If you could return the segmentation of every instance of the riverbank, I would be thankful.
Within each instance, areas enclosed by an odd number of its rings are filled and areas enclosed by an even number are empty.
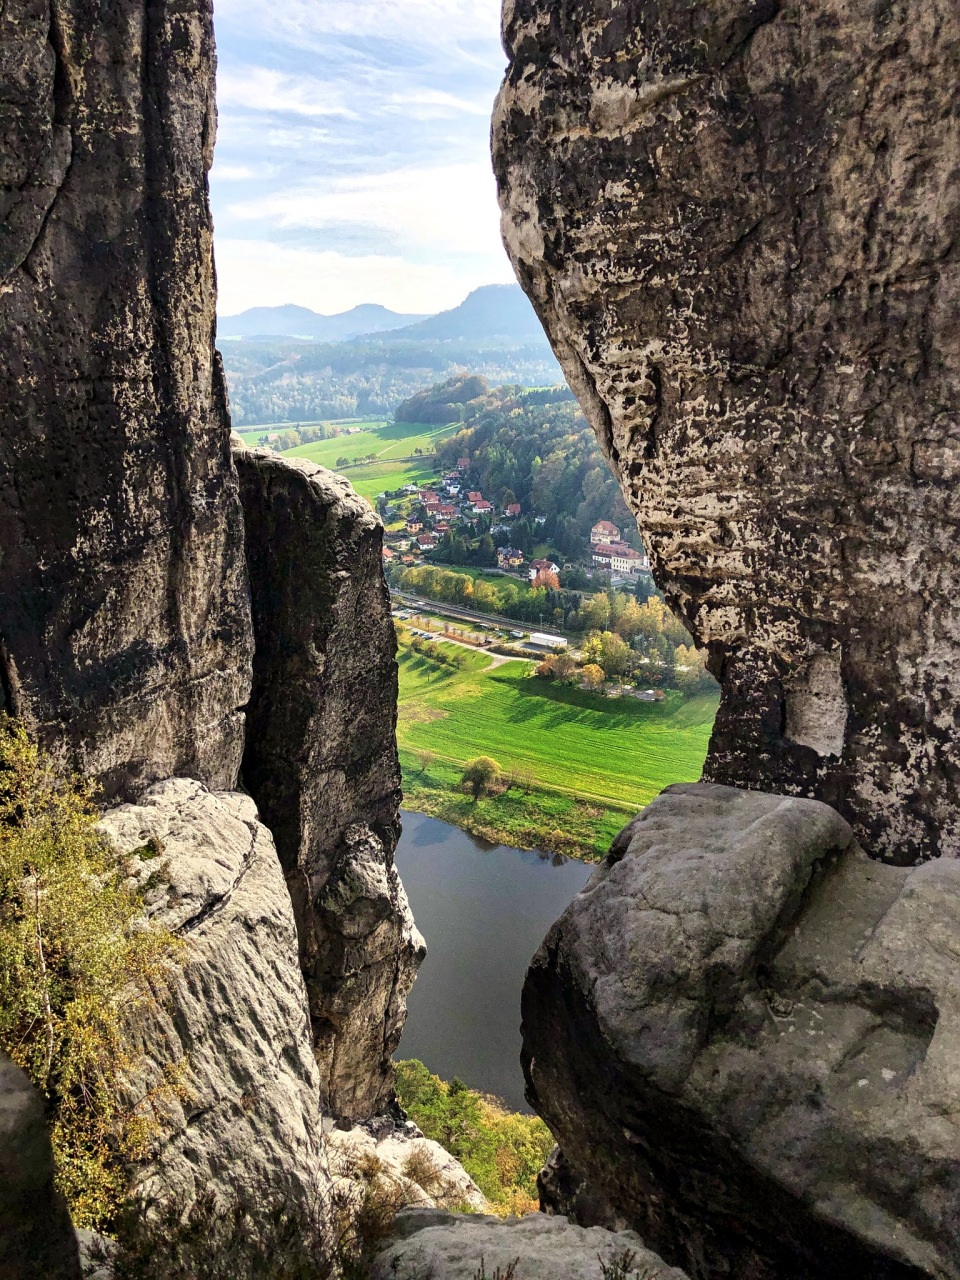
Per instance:
[[[404,807],[454,825],[480,840],[530,850],[537,849],[595,863],[604,857],[614,836],[636,813],[635,808],[582,799],[537,785],[515,784],[475,800],[461,789],[462,763],[436,758],[425,767],[417,756],[402,748],[400,754],[403,777]]]
[[[400,701],[397,733],[403,771],[405,807],[447,821],[482,839],[521,848],[546,850],[593,861],[603,857],[615,833],[667,785],[700,777],[718,700],[714,694],[687,698],[672,693],[663,703],[643,703],[631,698],[616,699],[530,677],[531,663],[516,660],[493,666],[489,654],[446,646],[464,665],[455,666],[417,654],[404,644],[400,652]],[[465,762],[482,754],[496,759],[510,783],[477,800],[460,787]]]

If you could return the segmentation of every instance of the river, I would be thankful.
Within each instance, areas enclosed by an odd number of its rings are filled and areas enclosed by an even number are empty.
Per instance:
[[[445,1081],[457,1075],[471,1087],[501,1097],[511,1108],[528,1112],[520,1067],[520,996],[526,967],[552,923],[585,884],[593,868],[579,861],[482,842],[458,828],[422,814],[403,811],[403,833],[396,852],[396,861],[418,926],[427,941],[428,954],[408,999],[408,1016],[397,1058],[418,1058]]]

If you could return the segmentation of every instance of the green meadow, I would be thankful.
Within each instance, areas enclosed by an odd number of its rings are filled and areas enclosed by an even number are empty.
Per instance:
[[[664,703],[643,703],[631,698],[611,699],[531,678],[532,664],[519,660],[493,666],[488,655],[462,650],[467,664],[458,671],[402,648],[400,655],[400,701],[398,731],[407,806],[451,821],[487,838],[599,857],[618,828],[670,783],[695,780],[700,776],[717,707],[715,694],[686,699],[672,693]],[[463,763],[478,755],[491,755],[519,784],[476,802],[458,788]],[[420,752],[434,753],[424,769]]]
[[[435,480],[435,472],[428,459],[437,441],[456,429],[457,424],[442,427],[420,424],[382,422],[365,424],[359,432],[309,444],[284,452],[284,457],[301,457],[334,470],[338,470],[348,478],[358,493],[372,502],[381,491],[398,489],[407,484],[425,485]],[[296,424],[287,423],[252,428],[241,433],[246,444],[255,446],[259,438],[270,431],[288,429]],[[338,458],[365,457],[371,454],[377,455],[373,462],[337,468]],[[423,459],[413,456],[418,448],[423,451]]]

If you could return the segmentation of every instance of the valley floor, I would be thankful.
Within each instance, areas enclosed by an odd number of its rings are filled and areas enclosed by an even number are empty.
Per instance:
[[[613,699],[532,678],[533,663],[518,660],[492,666],[489,655],[457,649],[465,664],[459,670],[417,654],[404,644],[400,651],[400,698],[398,731],[406,807],[445,820],[492,842],[549,850],[594,861],[603,856],[617,831],[667,785],[699,778],[718,702],[716,694],[686,699],[672,693],[664,703],[642,703],[629,698]],[[480,755],[492,756],[502,768],[506,785],[476,801],[460,787],[465,762]]]

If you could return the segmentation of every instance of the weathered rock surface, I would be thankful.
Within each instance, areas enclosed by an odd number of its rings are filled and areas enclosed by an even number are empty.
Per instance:
[[[475,1280],[482,1267],[488,1277],[504,1273],[516,1262],[515,1280],[603,1280],[602,1263],[610,1267],[616,1259],[631,1255],[630,1280],[686,1280],[682,1272],[666,1265],[661,1258],[649,1251],[634,1232],[613,1233],[598,1227],[586,1228],[573,1225],[563,1218],[536,1214],[507,1219],[414,1208],[402,1211],[397,1218],[397,1237],[378,1256],[373,1271],[377,1280],[421,1280]]]
[[[312,1053],[305,989],[297,961],[296,931],[290,901],[270,832],[260,823],[252,799],[236,793],[211,793],[193,780],[171,779],[149,789],[138,805],[123,805],[105,814],[101,827],[117,849],[134,856],[134,875],[149,887],[146,901],[149,918],[185,939],[188,963],[173,984],[169,1006],[138,1017],[131,1030],[132,1042],[144,1055],[130,1090],[136,1098],[163,1084],[165,1068],[184,1067],[185,1099],[163,1104],[171,1127],[155,1160],[137,1172],[137,1184],[147,1196],[188,1200],[199,1190],[214,1191],[228,1201],[239,1186],[247,1197],[267,1203],[281,1198],[312,1206],[329,1185],[323,1164],[318,1072]]]
[[[851,820],[868,853],[905,864],[930,853],[960,851],[960,642],[955,605],[960,583],[957,524],[960,513],[960,252],[960,12],[954,2],[849,4],[848,0],[722,0],[701,6],[674,0],[588,0],[574,5],[506,0],[503,31],[510,64],[495,116],[494,147],[506,246],[640,524],[658,582],[710,656],[724,693],[704,777],[826,800]]]
[[[391,1060],[405,1017],[405,999],[425,950],[392,859],[399,832],[400,773],[395,738],[397,686],[396,643],[381,562],[382,524],[345,479],[302,459],[285,460],[263,449],[235,453],[241,483],[256,643],[243,778],[274,836],[294,905],[325,1108],[349,1123],[381,1113],[390,1097],[394,1075]]]
[[[379,1195],[393,1203],[424,1208],[459,1209],[465,1207],[479,1213],[490,1211],[486,1198],[460,1163],[438,1143],[426,1137],[409,1121],[405,1127],[392,1125],[383,1133],[371,1132],[360,1126],[346,1131],[335,1129],[325,1137],[327,1166],[335,1179],[335,1192],[338,1202],[362,1202],[366,1189],[376,1183]],[[358,1194],[352,1196],[340,1186],[344,1180],[351,1180]]]
[[[80,1280],[81,1271],[77,1242],[64,1199],[54,1188],[54,1164],[41,1098],[25,1074],[0,1051],[0,1275],[5,1280]]]
[[[574,1168],[560,1148],[555,1146],[537,1176],[537,1186],[541,1213],[562,1216],[585,1227],[600,1226],[612,1231],[629,1229],[630,1224],[626,1217],[590,1184],[582,1172]]]
[[[909,871],[868,860],[839,815],[820,803],[699,783],[670,787],[642,813],[549,934],[529,970],[523,997],[524,1062],[530,1100],[554,1131],[570,1164],[633,1225],[647,1243],[698,1280],[726,1277],[959,1277],[960,1258],[960,861],[941,858]]]
[[[215,297],[206,175],[212,158],[214,54],[209,0],[157,7],[142,0],[119,0],[108,12],[76,0],[10,0],[0,8],[0,544],[0,706],[26,717],[65,760],[102,780],[107,795],[131,796],[146,783],[181,772],[220,787],[234,785],[242,749],[242,712],[249,690],[251,640],[237,483],[230,458],[223,378],[214,350]]]

